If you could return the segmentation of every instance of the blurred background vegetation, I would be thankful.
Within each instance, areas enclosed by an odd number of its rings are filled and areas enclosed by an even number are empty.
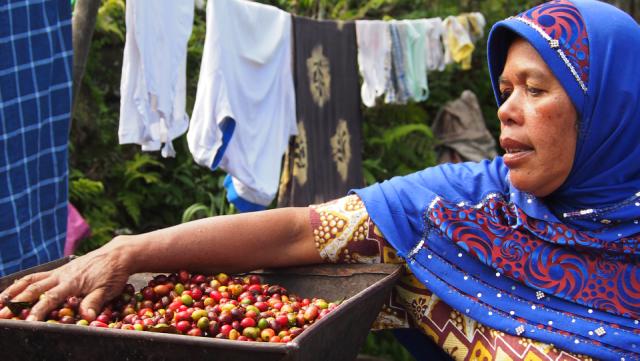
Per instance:
[[[140,233],[201,217],[235,212],[227,202],[222,182],[224,174],[221,170],[213,172],[195,164],[188,150],[185,135],[174,141],[177,158],[162,159],[158,152],[144,154],[137,145],[119,145],[117,135],[119,117],[120,81],[125,34],[125,0],[103,0],[97,19],[86,70],[73,116],[70,149],[70,200],[88,220],[92,230],[91,238],[83,242],[78,253],[85,253],[107,242],[117,234]],[[463,71],[456,65],[450,65],[445,71],[428,73],[431,95],[427,101],[403,106],[383,105],[373,108],[363,107],[364,123],[364,170],[368,184],[394,176],[406,174],[434,164],[434,139],[423,131],[414,131],[429,126],[438,110],[445,102],[457,98],[464,89],[471,89],[478,95],[489,129],[497,135],[498,125],[495,115],[495,102],[490,88],[486,66],[485,38],[476,43],[472,70]],[[488,25],[532,5],[534,1],[418,0],[261,0],[295,14],[320,19],[399,19],[440,17],[473,11],[483,12]],[[188,47],[187,83],[187,113],[191,112],[194,103],[205,34],[205,8],[196,10],[192,35]],[[485,33],[491,28],[487,25]]]
[[[236,212],[228,203],[222,183],[224,175],[221,171],[212,172],[195,164],[188,150],[185,135],[173,142],[177,153],[176,158],[162,159],[158,153],[142,153],[138,145],[118,145],[119,95],[125,32],[125,2],[121,0],[103,0],[98,16],[86,70],[73,117],[70,145],[70,200],[89,222],[93,235],[82,243],[78,253],[82,254],[103,245],[118,234],[140,233],[202,217]],[[405,19],[439,17],[474,11],[482,12],[486,19],[485,37],[476,43],[471,70],[463,71],[456,65],[449,65],[445,71],[428,73],[431,96],[427,101],[403,106],[383,105],[373,108],[363,108],[363,158],[367,184],[394,176],[406,174],[434,164],[436,139],[424,132],[407,131],[430,125],[442,104],[458,97],[465,88],[474,91],[480,101],[487,126],[495,136],[498,131],[495,103],[490,85],[486,62],[486,37],[492,23],[519,12],[540,2],[525,0],[308,0],[261,0],[295,14],[320,19]],[[191,112],[195,96],[205,34],[205,9],[196,9],[194,26],[188,49],[187,82],[187,112]],[[411,360],[410,356],[387,334],[369,335],[364,352],[397,360]],[[636,9],[635,1],[621,1],[620,6]]]

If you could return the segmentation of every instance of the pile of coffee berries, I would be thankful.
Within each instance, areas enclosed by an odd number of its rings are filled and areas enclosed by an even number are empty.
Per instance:
[[[289,294],[285,288],[277,285],[262,284],[259,276],[231,277],[223,273],[208,277],[200,274],[192,275],[185,271],[168,275],[157,275],[143,288],[137,293],[131,284],[127,284],[121,294],[107,304],[94,320],[90,322],[80,318],[78,311],[81,297],[69,297],[67,301],[47,316],[46,322],[157,332],[172,333],[246,341],[271,342],[289,342],[316,321],[323,318],[339,304],[316,298],[302,298]],[[16,319],[26,319],[30,308],[26,307],[14,312]]]

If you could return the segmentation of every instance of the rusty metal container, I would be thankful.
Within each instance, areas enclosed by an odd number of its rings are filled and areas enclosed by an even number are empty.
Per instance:
[[[99,328],[82,326],[8,320],[0,320],[0,360],[194,360],[266,361],[276,360],[299,361],[354,360],[379,310],[402,271],[398,265],[325,265],[309,267],[301,267],[257,272],[265,283],[282,285],[292,293],[305,297],[320,297],[330,300],[346,299],[339,307],[317,322],[292,341],[284,344],[233,341],[214,338]],[[64,259],[8,276],[0,279],[0,290],[4,289],[16,279],[26,274],[51,269],[69,261]],[[129,280],[138,289],[150,279],[151,274],[135,274]]]

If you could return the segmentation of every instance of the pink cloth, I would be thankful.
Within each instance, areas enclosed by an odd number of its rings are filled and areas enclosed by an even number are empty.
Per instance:
[[[68,206],[67,233],[64,250],[64,256],[72,255],[82,239],[87,238],[91,233],[90,228],[88,224],[73,205],[69,201]]]

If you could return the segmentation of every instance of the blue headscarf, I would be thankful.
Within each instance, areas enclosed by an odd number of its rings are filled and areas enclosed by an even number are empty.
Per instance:
[[[500,103],[497,80],[503,69],[509,44],[517,34],[532,44],[564,87],[578,112],[579,130],[575,161],[569,177],[561,187],[544,200],[514,188],[508,181],[508,171],[500,156],[493,161],[441,165],[404,177],[398,177],[357,191],[374,222],[421,282],[455,309],[495,329],[552,344],[563,349],[604,359],[640,359],[640,268],[638,264],[640,249],[640,98],[640,29],[635,21],[618,9],[602,2],[581,0],[571,1],[560,0],[547,3],[495,24],[489,36],[488,48],[490,73],[496,97]]]
[[[598,1],[554,1],[538,6],[515,17],[497,23],[492,30],[488,43],[490,75],[496,99],[500,105],[498,78],[503,69],[510,40],[514,33],[526,39],[538,52],[559,80],[570,97],[579,115],[579,134],[574,164],[568,179],[546,202],[563,221],[583,229],[594,231],[594,235],[609,241],[640,232],[640,227],[636,222],[640,217],[640,145],[640,52],[640,28],[631,17],[614,7]],[[535,209],[531,209],[531,217],[540,215]],[[554,48],[549,44],[556,39],[559,45]]]

